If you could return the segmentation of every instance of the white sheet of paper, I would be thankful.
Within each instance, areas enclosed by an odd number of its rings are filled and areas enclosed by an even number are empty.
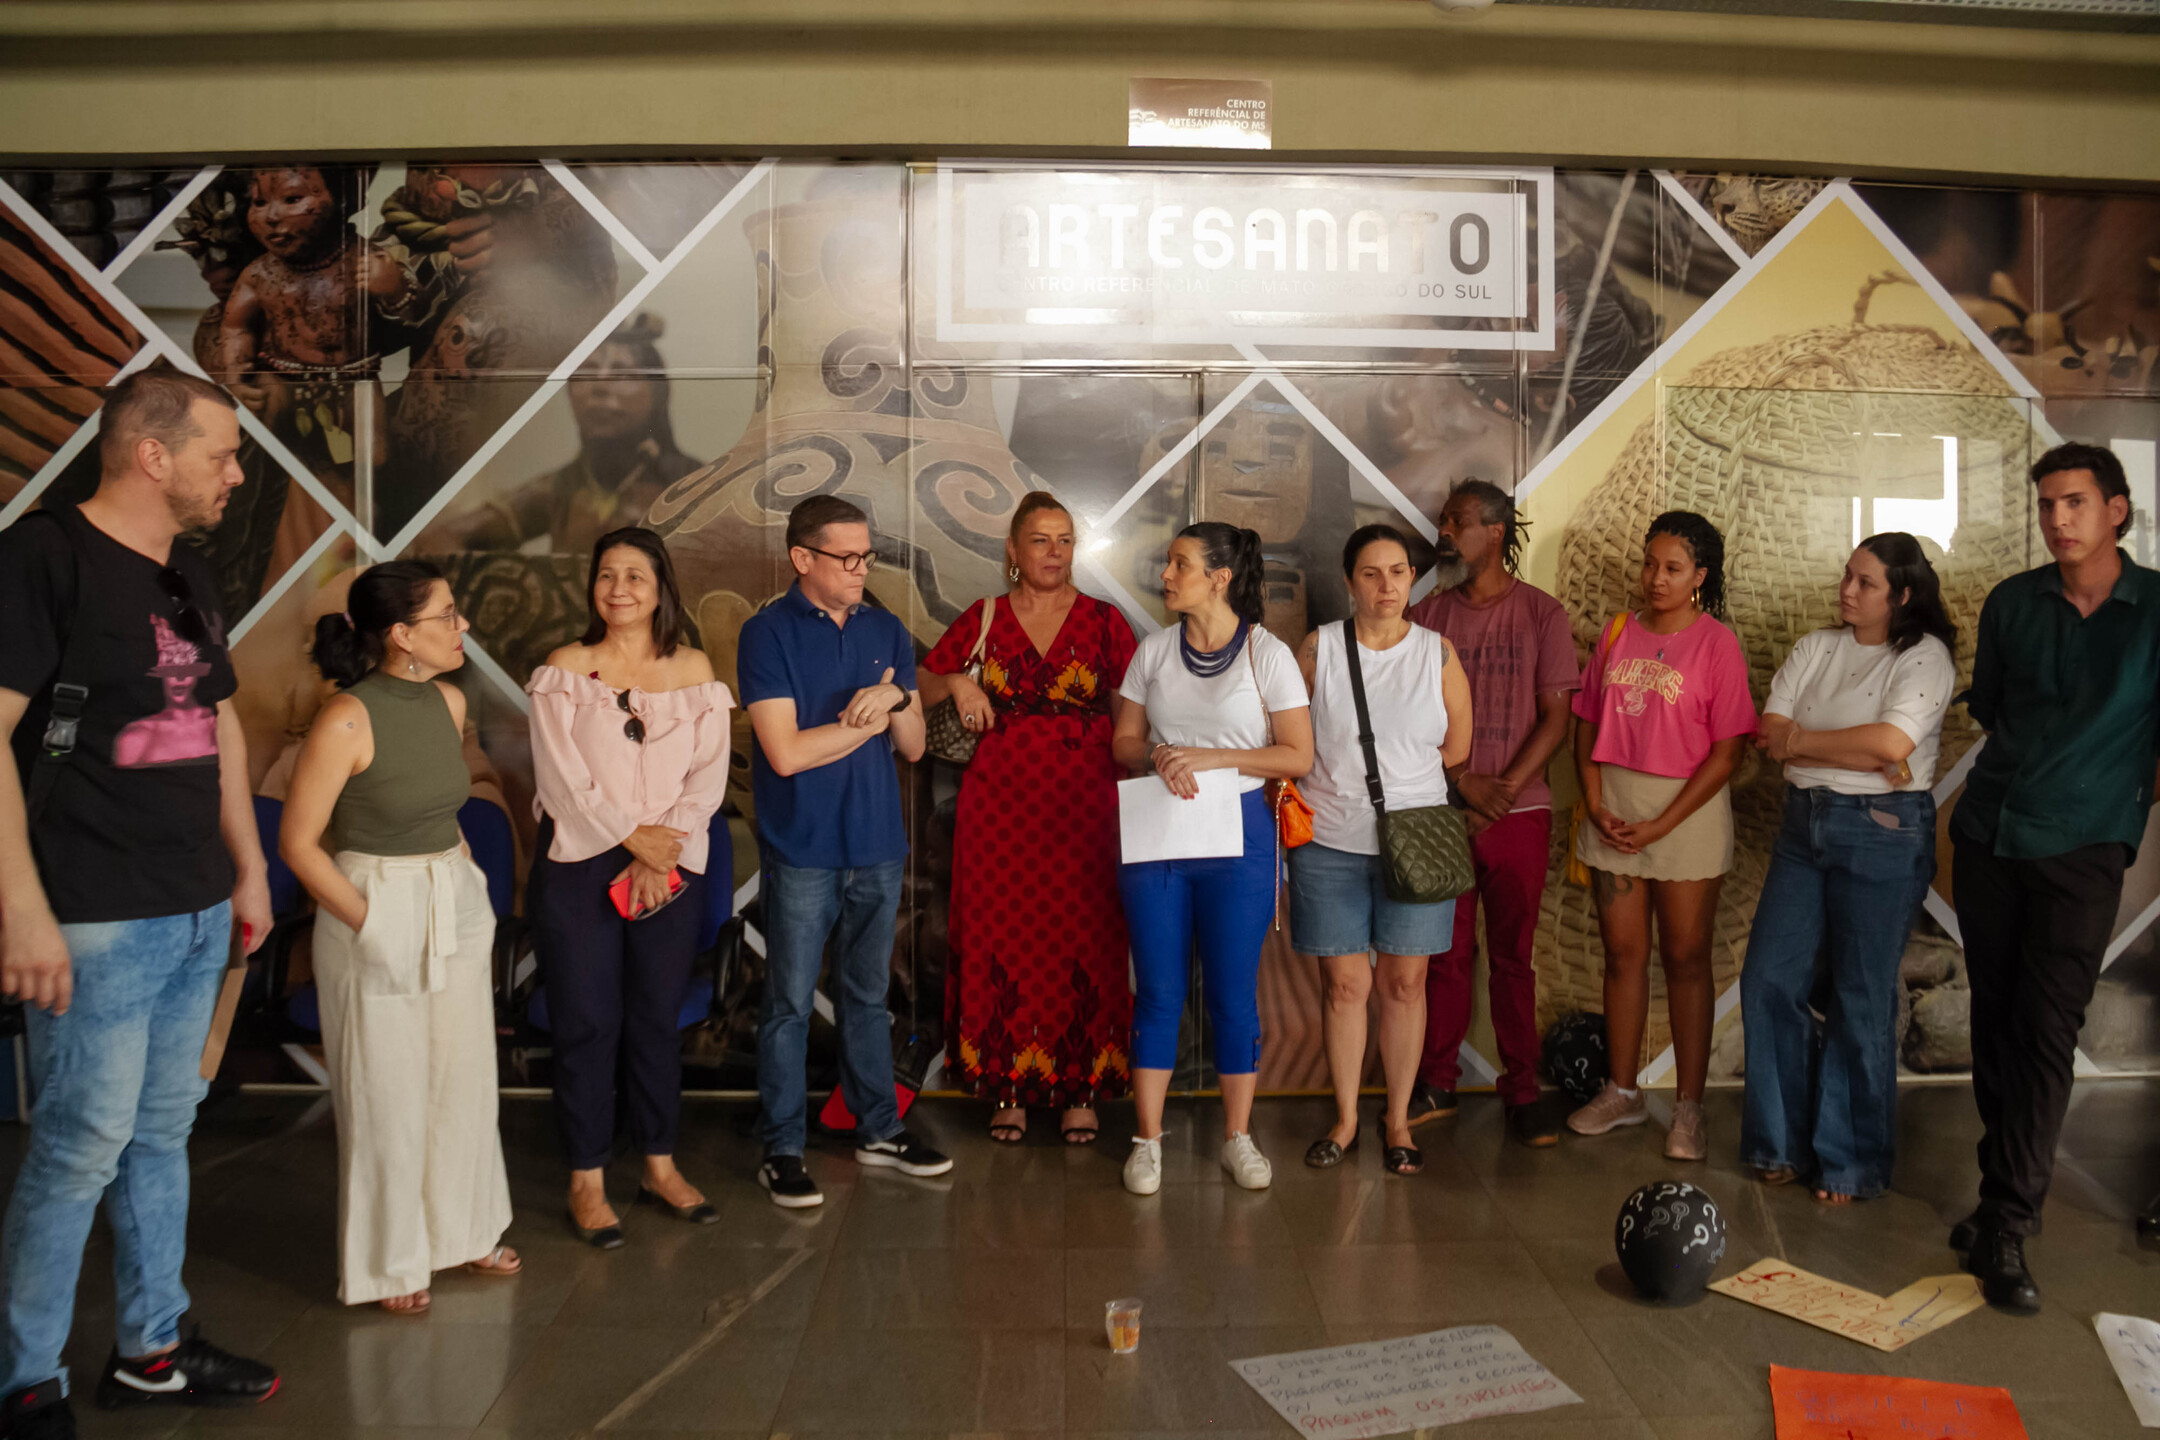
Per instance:
[[[1147,776],[1118,783],[1121,857],[1125,863],[1181,859],[1236,857],[1244,854],[1240,778],[1233,769],[1197,771],[1198,796],[1188,800],[1174,795],[1158,777]]]
[[[1376,1342],[1232,1361],[1232,1366],[1298,1433],[1359,1440],[1448,1425],[1480,1417],[1527,1412],[1582,1402],[1580,1397],[1523,1349],[1510,1333],[1495,1326],[1478,1324]]]
[[[2146,1319],[2102,1312],[2094,1317],[2097,1331],[2142,1428],[2160,1428],[2160,1323]]]

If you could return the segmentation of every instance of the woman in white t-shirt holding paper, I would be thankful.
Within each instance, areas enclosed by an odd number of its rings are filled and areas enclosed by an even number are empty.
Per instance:
[[[1260,1046],[1257,977],[1261,945],[1274,916],[1278,869],[1276,821],[1266,797],[1267,780],[1303,777],[1313,760],[1308,698],[1292,651],[1263,627],[1264,565],[1257,533],[1213,521],[1186,526],[1173,540],[1161,579],[1165,604],[1182,622],[1139,643],[1118,692],[1128,703],[1115,720],[1113,758],[1130,772],[1156,775],[1175,796],[1194,798],[1200,772],[1227,769],[1238,774],[1244,850],[1239,857],[1122,863],[1118,883],[1132,944],[1135,979],[1132,1076],[1138,1126],[1122,1177],[1127,1191],[1147,1196],[1160,1188],[1162,1119],[1188,983],[1189,958],[1197,949],[1225,1113],[1224,1168],[1243,1189],[1266,1188],[1272,1171],[1248,1133]]]
[[[1893,531],[1865,539],[1848,561],[1839,589],[1840,625],[1804,634],[1774,678],[1756,743],[1783,766],[1788,786],[1783,822],[1755,915],[1740,984],[1748,1055],[1741,1157],[1767,1185],[1808,1178],[1819,1200],[1839,1205],[1881,1194],[1890,1184],[1896,1126],[1895,1012],[1901,959],[1917,909],[1934,874],[1936,813],[1932,792],[1941,721],[1956,685],[1955,630],[1942,604],[1937,576],[1912,535]],[[1819,949],[1827,949],[1831,989],[1823,1045],[1817,1059],[1810,1006]]]
[[[1449,642],[1437,631],[1411,622],[1404,613],[1416,575],[1406,536],[1391,526],[1376,523],[1355,530],[1344,547],[1344,570],[1355,612],[1350,621],[1320,627],[1300,648],[1299,661],[1311,690],[1316,761],[1301,790],[1313,813],[1313,840],[1289,853],[1289,893],[1293,949],[1319,959],[1323,969],[1325,1046],[1338,1109],[1337,1123],[1306,1152],[1305,1163],[1315,1169],[1338,1166],[1359,1140],[1358,1098],[1365,1061],[1368,999],[1377,981],[1381,994],[1379,1053],[1388,1091],[1383,1119],[1384,1169],[1396,1175],[1420,1172],[1423,1155],[1411,1141],[1408,1107],[1424,1045],[1428,957],[1446,951],[1453,941],[1455,900],[1408,904],[1388,897],[1380,854],[1378,814],[1369,784],[1346,630],[1354,628],[1357,660],[1381,783],[1381,800],[1391,812],[1448,804],[1447,767],[1469,759],[1473,732],[1469,681]]]

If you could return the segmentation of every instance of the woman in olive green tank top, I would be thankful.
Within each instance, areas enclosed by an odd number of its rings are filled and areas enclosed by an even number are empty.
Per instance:
[[[301,750],[281,826],[280,853],[318,904],[313,954],[340,1151],[340,1300],[416,1315],[427,1310],[432,1272],[459,1266],[488,1275],[515,1274],[522,1262],[499,1241],[512,1216],[499,1135],[491,963],[494,918],[483,876],[467,853],[456,820],[471,785],[462,751],[465,697],[439,675],[462,666],[464,622],[438,569],[422,562],[394,562],[372,567],[352,583],[346,612],[319,621],[313,653],[319,668],[342,688],[321,710]]]

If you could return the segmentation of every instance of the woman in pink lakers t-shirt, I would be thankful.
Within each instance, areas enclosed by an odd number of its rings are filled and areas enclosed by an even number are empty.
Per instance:
[[[1707,1135],[1702,1107],[1713,1016],[1712,936],[1720,883],[1733,858],[1733,831],[1728,782],[1756,719],[1739,641],[1717,617],[1723,611],[1722,536],[1704,517],[1688,511],[1658,515],[1648,530],[1641,580],[1644,609],[1617,617],[1601,631],[1574,702],[1576,767],[1583,787],[1585,817],[1574,838],[1576,855],[1589,867],[1606,957],[1603,987],[1611,1076],[1599,1095],[1568,1118],[1569,1129],[1588,1136],[1643,1122],[1647,1112],[1636,1082],[1647,1015],[1650,920],[1655,914],[1665,970],[1679,1092],[1664,1153],[1672,1159],[1704,1159]]]

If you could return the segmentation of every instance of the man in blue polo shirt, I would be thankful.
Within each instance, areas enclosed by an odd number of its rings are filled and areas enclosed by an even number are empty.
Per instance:
[[[2146,829],[2160,744],[2160,573],[2136,565],[2117,545],[2132,523],[2129,490],[2121,460],[2102,447],[2072,443],[2051,449],[2032,466],[2040,530],[2055,562],[2009,578],[1992,590],[1981,611],[1968,710],[1987,733],[1951,819],[1954,897],[1970,978],[1973,1089],[1982,1124],[1980,1205],[1951,1235],[1990,1304],[2015,1312],[2035,1312],[2041,1301],[2023,1255],[2024,1240],[2037,1232],[2071,1088],[2077,1040],[2119,909],[2124,871]]]
[[[886,994],[908,846],[893,755],[919,760],[926,744],[910,634],[896,616],[863,602],[864,581],[876,558],[865,513],[835,496],[820,494],[793,507],[786,534],[797,583],[745,623],[738,646],[738,678],[753,730],[752,767],[768,924],[767,976],[758,1055],[765,1156],[757,1178],[776,1204],[792,1209],[819,1205],[824,1197],[801,1163],[806,1136],[808,1027],[822,958],[830,938],[844,1099],[857,1120],[857,1161],[921,1176],[945,1173],[953,1163],[903,1130],[897,1110]]]

